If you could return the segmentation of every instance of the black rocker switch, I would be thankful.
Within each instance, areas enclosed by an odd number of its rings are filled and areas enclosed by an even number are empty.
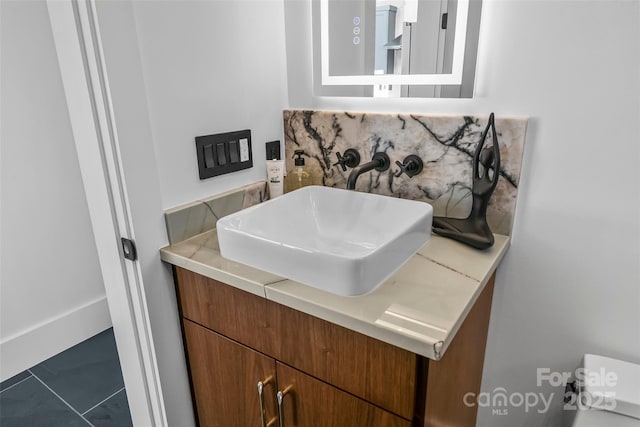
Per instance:
[[[217,155],[218,165],[223,166],[227,163],[225,149],[225,143],[217,143],[216,145]]]
[[[204,153],[204,157],[205,167],[208,168],[213,168],[215,167],[215,163],[213,150],[213,146],[212,144],[208,144],[203,147]]]
[[[239,146],[237,141],[230,141],[228,145],[229,145],[229,161],[231,164],[238,163],[239,161]]]

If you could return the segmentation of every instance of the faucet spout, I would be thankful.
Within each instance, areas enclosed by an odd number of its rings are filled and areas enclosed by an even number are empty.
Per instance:
[[[390,164],[389,158],[387,154],[383,152],[376,152],[371,161],[358,166],[352,169],[347,181],[346,190],[355,190],[357,180],[359,176],[374,169],[379,172],[385,171],[389,168]]]

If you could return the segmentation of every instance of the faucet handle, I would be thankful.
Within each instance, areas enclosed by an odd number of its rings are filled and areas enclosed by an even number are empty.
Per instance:
[[[347,171],[347,167],[353,168],[359,165],[360,161],[360,156],[357,150],[350,148],[345,151],[343,156],[340,152],[336,152],[336,155],[339,161],[332,165],[335,166],[340,166],[343,171]]]
[[[423,162],[421,158],[415,155],[410,155],[404,158],[403,164],[396,160],[396,164],[400,169],[393,175],[396,177],[400,177],[404,172],[410,178],[419,174],[423,169]]]

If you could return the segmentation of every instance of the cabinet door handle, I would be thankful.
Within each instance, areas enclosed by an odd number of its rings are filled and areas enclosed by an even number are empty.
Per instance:
[[[277,398],[278,409],[279,427],[284,427],[284,396],[291,390],[292,386],[291,385],[286,387],[283,391],[278,391],[276,396]]]
[[[269,376],[263,381],[258,381],[257,386],[258,391],[260,407],[261,423],[261,427],[267,427],[272,424],[271,421],[268,425],[266,420],[265,415],[264,393],[264,386],[270,383],[273,377]]]

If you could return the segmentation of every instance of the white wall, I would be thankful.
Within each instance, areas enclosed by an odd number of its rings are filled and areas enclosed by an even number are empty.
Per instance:
[[[18,2],[2,1],[1,6],[1,188],[1,208],[0,339],[0,380],[5,379],[105,329],[111,325],[94,241],[50,26],[46,7],[43,1]]]
[[[152,330],[169,426],[193,426],[192,407],[186,374],[175,294],[169,266],[160,263],[158,248],[168,244],[162,214],[163,209],[217,193],[265,178],[264,160],[265,154],[264,142],[282,138],[282,111],[287,101],[282,2],[219,1],[189,2],[146,1],[142,2],[99,2],[97,9],[123,164]],[[252,129],[254,168],[202,181],[198,178],[194,136],[245,129]]]
[[[289,61],[289,107],[378,111],[415,111],[424,113],[520,115],[530,117],[512,246],[498,271],[483,379],[483,392],[503,386],[509,394],[530,392],[555,393],[552,411],[545,413],[509,406],[507,415],[492,415],[491,408],[481,408],[477,426],[558,425],[563,388],[536,387],[536,368],[570,371],[579,363],[582,354],[589,351],[640,363],[640,178],[639,174],[640,108],[640,3],[631,1],[484,1],[475,99],[464,100],[405,99],[401,100],[316,98],[311,95],[309,39],[303,36],[310,23],[306,2],[287,2],[287,53]]]
[[[218,0],[194,2],[166,1],[133,2],[156,155],[164,209],[266,178],[264,142],[283,139],[282,111],[287,104],[283,6],[281,1],[243,1]],[[237,130],[249,128],[252,132],[254,168],[200,181],[198,176],[194,136]]]

